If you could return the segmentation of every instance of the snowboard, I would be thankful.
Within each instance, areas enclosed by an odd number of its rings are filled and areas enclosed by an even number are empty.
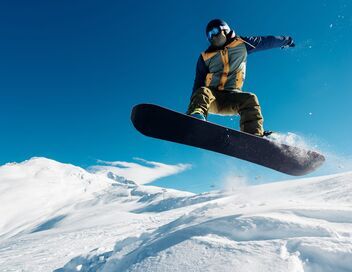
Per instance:
[[[284,173],[295,176],[305,175],[317,169],[325,160],[324,156],[316,151],[306,150],[301,148],[280,143],[268,139],[232,129],[210,122],[201,120],[154,104],[139,104],[132,109],[131,120],[134,126],[138,131],[147,136],[216,152],[247,161]]]

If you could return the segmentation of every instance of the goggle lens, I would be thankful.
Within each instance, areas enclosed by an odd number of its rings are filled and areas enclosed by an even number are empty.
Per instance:
[[[220,29],[218,28],[214,28],[208,32],[208,39],[210,39],[214,36],[218,35],[220,33]]]

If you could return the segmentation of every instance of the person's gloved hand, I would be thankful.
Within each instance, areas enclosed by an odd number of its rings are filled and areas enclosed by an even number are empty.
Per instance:
[[[287,41],[286,45],[281,47],[281,49],[292,47],[295,47],[295,44],[292,38],[293,37],[287,37]]]

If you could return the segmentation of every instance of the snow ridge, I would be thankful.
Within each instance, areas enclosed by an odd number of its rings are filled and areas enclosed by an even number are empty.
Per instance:
[[[327,176],[239,188],[234,191],[218,191],[196,195],[191,193],[137,184],[114,176],[89,173],[81,168],[41,158],[35,158],[20,164],[10,164],[0,167],[0,207],[8,207],[0,212],[6,215],[2,220],[0,242],[0,266],[7,271],[54,271],[58,272],[79,271],[266,271],[352,271],[352,172]],[[20,195],[27,200],[20,201],[17,207],[25,209],[24,203],[39,211],[26,210],[26,216],[6,202],[14,200],[13,194]],[[34,183],[41,193],[31,192]],[[58,196],[57,192],[68,192],[69,187],[71,194]],[[33,202],[33,195],[42,200]],[[31,194],[20,193],[28,189]],[[40,206],[49,201],[50,205]]]

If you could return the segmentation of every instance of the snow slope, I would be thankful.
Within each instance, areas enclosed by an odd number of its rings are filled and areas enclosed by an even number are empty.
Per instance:
[[[83,169],[43,158],[35,158],[19,164],[8,164],[0,168],[0,271],[203,271],[352,271],[352,172],[328,176],[237,188],[230,191],[211,192],[197,195],[191,193],[137,184],[110,173],[89,173]]]

